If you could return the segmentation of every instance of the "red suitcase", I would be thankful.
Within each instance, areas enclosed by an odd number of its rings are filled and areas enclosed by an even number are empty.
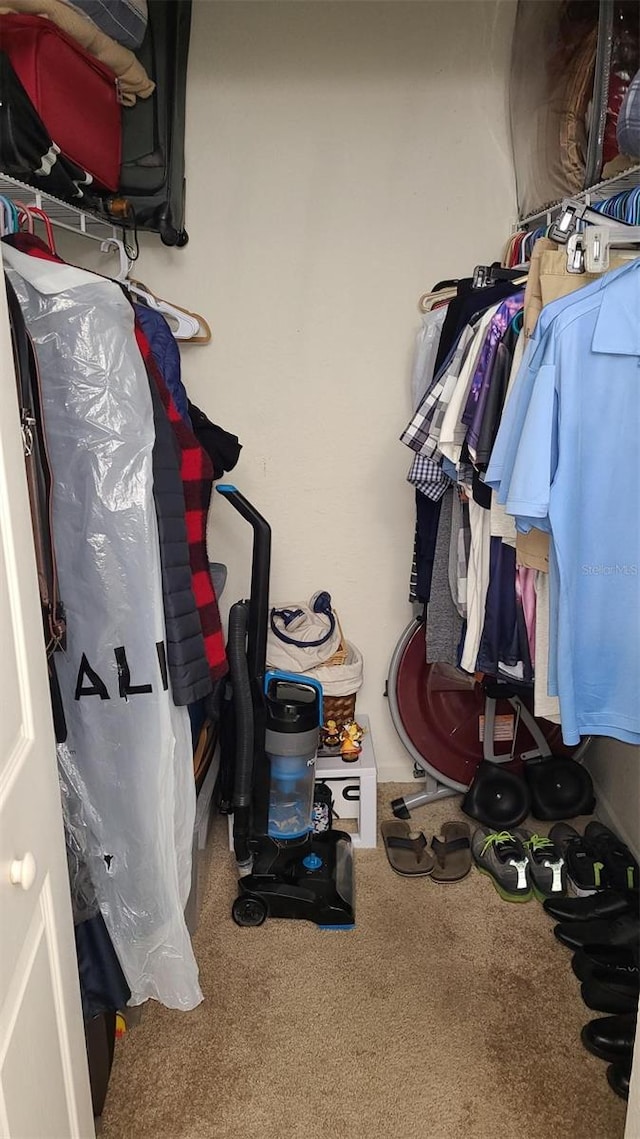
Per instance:
[[[63,154],[91,174],[98,188],[116,192],[120,177],[122,132],[121,127],[121,108],[116,77],[112,72],[48,19],[24,14],[0,15],[0,47],[8,56],[29,97],[52,138]]]

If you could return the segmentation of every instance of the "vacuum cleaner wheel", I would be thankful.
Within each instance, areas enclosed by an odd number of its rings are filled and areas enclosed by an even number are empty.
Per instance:
[[[263,924],[267,916],[267,907],[262,899],[248,895],[240,895],[235,900],[232,906],[232,916],[237,925],[244,927],[257,927]]]

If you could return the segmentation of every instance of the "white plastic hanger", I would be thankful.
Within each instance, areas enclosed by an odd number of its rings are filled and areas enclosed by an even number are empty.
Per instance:
[[[167,319],[175,339],[200,344],[208,343],[211,339],[211,331],[209,325],[199,314],[191,313],[156,296],[141,283],[128,278],[134,263],[127,250],[124,242],[115,238],[109,238],[101,242],[100,248],[104,252],[118,251],[120,265],[118,272],[113,279],[124,284],[132,295],[137,296],[150,308],[160,313]]]
[[[568,239],[566,245],[567,267],[567,271],[572,274],[583,274],[585,271],[584,246],[584,232],[573,232]]]
[[[130,292],[144,300],[148,307],[163,314],[169,323],[175,338],[179,340],[188,340],[199,333],[200,329],[199,321],[193,316],[163,300],[159,299],[136,283],[130,282],[128,286]]]
[[[209,326],[203,318],[196,314],[191,313],[154,295],[140,282],[131,281],[126,284],[130,292],[144,301],[146,305],[152,309],[161,313],[167,320],[176,339],[184,341],[195,341],[199,343],[207,343],[211,338],[211,332]]]
[[[125,247],[124,242],[115,238],[110,238],[101,242],[100,246],[101,252],[113,252],[114,250],[118,252],[120,264],[118,272],[114,279],[120,282],[126,282],[132,267],[133,263]]]
[[[585,263],[588,273],[601,273],[607,271],[610,265],[610,252],[612,248],[625,248],[640,245],[640,226],[621,225],[617,226],[599,226],[595,225],[588,227],[582,235],[585,253]]]
[[[606,214],[592,208],[590,204],[570,198],[563,201],[561,212],[551,227],[549,233],[549,237],[558,244],[564,244],[567,240],[576,230],[579,223],[594,225],[599,227],[618,228],[626,224]]]

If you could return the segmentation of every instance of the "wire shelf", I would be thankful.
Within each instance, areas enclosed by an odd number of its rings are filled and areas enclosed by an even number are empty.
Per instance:
[[[113,223],[92,212],[73,205],[0,172],[0,194],[14,202],[21,202],[25,205],[35,205],[46,213],[53,225],[79,235],[100,241],[119,240],[119,230]]]
[[[640,162],[621,174],[603,181],[584,191],[566,196],[572,200],[579,201],[589,204],[600,202],[617,194],[640,187]],[[517,229],[526,229],[538,222],[544,222],[549,216],[553,217],[562,209],[563,200],[552,203],[545,207],[521,217],[517,224]]]

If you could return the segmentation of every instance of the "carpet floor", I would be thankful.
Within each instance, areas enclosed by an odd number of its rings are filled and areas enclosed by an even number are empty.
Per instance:
[[[552,923],[537,902],[511,906],[501,900],[490,881],[475,871],[453,886],[397,876],[389,867],[380,839],[377,850],[355,852],[357,925],[353,932],[325,932],[305,923],[269,921],[258,930],[236,928],[229,915],[236,882],[220,819],[211,840],[212,860],[195,942],[205,1002],[191,1014],[176,1013],[150,1003],[141,1020],[118,1044],[102,1127],[102,1139],[378,1139],[415,1135],[420,1139],[530,1139],[622,1139],[626,1106],[608,1089],[605,1064],[584,1051],[579,1040],[580,1027],[593,1016],[583,1005],[568,953],[552,936]],[[448,799],[415,812],[414,824],[430,837],[444,819],[461,817],[456,800]],[[384,783],[380,788],[380,815],[389,818],[389,800],[408,788]]]

